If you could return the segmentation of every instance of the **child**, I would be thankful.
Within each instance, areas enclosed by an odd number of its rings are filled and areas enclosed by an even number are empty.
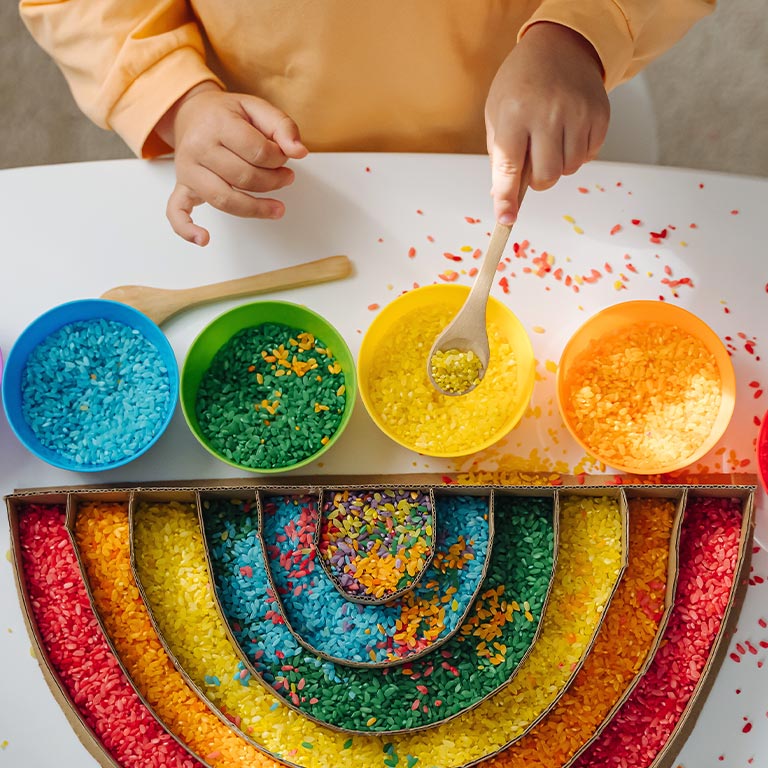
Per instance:
[[[177,182],[168,202],[167,215],[174,230],[186,240],[205,246],[210,233],[192,222],[192,208],[204,202],[241,217],[278,218],[285,212],[282,202],[264,195],[290,184],[295,176],[287,160],[300,160],[308,151],[489,152],[495,215],[502,224],[515,221],[521,172],[528,157],[531,188],[543,191],[596,155],[605,137],[609,116],[607,92],[676,42],[695,21],[713,9],[714,0],[360,0],[226,0],[60,0],[48,3],[20,0],[21,16],[40,45],[51,54],[65,75],[81,109],[99,125],[117,131],[139,157],[155,157],[174,150]]]

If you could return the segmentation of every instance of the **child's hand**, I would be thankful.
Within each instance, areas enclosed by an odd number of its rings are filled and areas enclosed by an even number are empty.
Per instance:
[[[603,83],[601,64],[591,44],[583,37],[569,28],[549,22],[540,22],[531,26],[500,67],[490,88],[485,111],[488,149],[492,165],[492,190],[496,219],[510,225],[517,217],[518,188],[526,154],[530,153],[531,176],[530,185],[533,189],[544,190],[554,185],[561,175],[575,173],[583,163],[595,157],[605,138],[609,120],[609,103]]]
[[[247,95],[224,92],[215,83],[202,83],[182,97],[157,125],[157,132],[175,151],[176,185],[168,201],[166,213],[174,231],[186,240],[202,246],[209,242],[209,232],[194,223],[191,216],[194,206],[206,202],[218,209],[238,216],[279,219],[285,212],[283,202],[267,197],[255,197],[248,193],[264,193],[287,186],[294,180],[294,171],[284,166],[289,158],[303,158],[307,153],[296,125],[288,116],[262,99]]]

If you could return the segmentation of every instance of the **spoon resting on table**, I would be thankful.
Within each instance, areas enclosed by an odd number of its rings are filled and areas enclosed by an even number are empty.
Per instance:
[[[480,270],[465,302],[452,321],[435,340],[427,359],[427,375],[434,388],[445,395],[458,396],[471,392],[482,380],[489,364],[490,354],[487,329],[486,310],[488,299],[498,266],[513,225],[496,224]],[[518,199],[518,210],[527,191],[530,175],[530,164],[526,161],[521,178]]]
[[[145,286],[130,285],[115,287],[102,294],[101,298],[113,300],[129,305],[145,314],[158,325],[183,310],[197,305],[222,299],[253,295],[337,280],[349,276],[352,272],[352,264],[346,255],[336,255],[251,276],[198,287],[183,289],[164,289]]]

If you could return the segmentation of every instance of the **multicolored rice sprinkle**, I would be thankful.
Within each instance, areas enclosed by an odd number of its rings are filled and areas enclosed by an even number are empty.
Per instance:
[[[383,489],[379,491],[354,492],[347,490],[327,493],[323,505],[318,542],[320,563],[343,592],[358,599],[386,602],[418,581],[433,556],[435,519],[428,493],[416,491]]]

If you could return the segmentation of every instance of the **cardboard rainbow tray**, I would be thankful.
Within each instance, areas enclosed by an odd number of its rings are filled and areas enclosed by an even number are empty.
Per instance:
[[[752,475],[709,476],[696,485],[633,484],[617,476],[530,476],[530,485],[468,485],[424,474],[273,479],[20,490],[6,497],[20,603],[43,675],[82,743],[102,766],[157,765],[210,766],[431,766],[449,768],[478,764],[588,768],[623,759],[632,766],[670,766],[691,729],[721,663],[745,590],[751,549],[755,479]]]

